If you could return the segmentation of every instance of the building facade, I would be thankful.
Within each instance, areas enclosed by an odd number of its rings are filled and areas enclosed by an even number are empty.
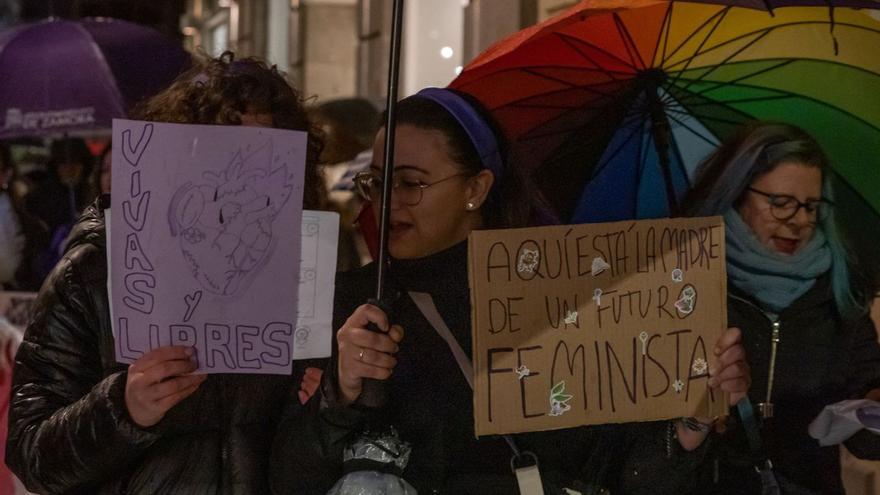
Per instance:
[[[253,55],[265,58],[286,72],[304,94],[322,101],[343,97],[362,96],[384,106],[389,61],[392,0],[186,0],[186,12],[181,19],[181,31],[185,34],[187,47],[215,55],[230,48],[242,56]],[[569,0],[406,0],[399,85],[401,98],[427,86],[443,86],[449,83],[467,62],[495,41],[524,27],[544,19],[576,2]]]

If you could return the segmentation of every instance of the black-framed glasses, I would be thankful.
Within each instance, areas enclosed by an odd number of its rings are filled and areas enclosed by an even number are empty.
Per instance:
[[[392,190],[395,198],[407,206],[414,206],[419,204],[422,199],[424,190],[430,187],[457,177],[467,176],[470,174],[464,173],[457,173],[431,183],[426,183],[420,180],[413,180],[398,176],[393,177]],[[357,174],[354,178],[355,187],[359,195],[364,199],[372,202],[377,203],[381,200],[383,181],[377,174],[371,171],[364,171]]]
[[[778,220],[782,221],[786,221],[794,217],[801,208],[805,210],[809,218],[810,222],[814,223],[825,220],[829,215],[834,204],[832,201],[823,198],[802,202],[790,195],[773,194],[758,190],[749,186],[746,190],[760,195],[766,197],[770,208],[771,215]]]

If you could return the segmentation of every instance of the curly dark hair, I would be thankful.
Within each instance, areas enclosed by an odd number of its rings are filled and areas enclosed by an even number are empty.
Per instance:
[[[308,131],[308,144],[303,202],[305,209],[320,209],[325,206],[326,198],[325,185],[318,167],[320,155],[323,149],[323,139],[321,131],[309,120],[300,93],[291,86],[284,76],[274,65],[270,67],[264,61],[251,57],[237,60],[232,52],[228,51],[216,58],[203,57],[197,60],[191,68],[182,74],[164,91],[140,104],[131,113],[131,118],[160,122],[194,124],[240,125],[242,115],[247,113],[271,115],[273,128]]]

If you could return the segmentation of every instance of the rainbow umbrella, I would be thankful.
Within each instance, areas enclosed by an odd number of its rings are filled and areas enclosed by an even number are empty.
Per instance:
[[[534,165],[533,177],[562,217],[575,223],[665,216],[672,212],[692,181],[697,164],[735,127],[753,119],[784,121],[799,125],[813,134],[825,148],[848,195],[866,211],[880,211],[880,11],[836,6],[834,2],[814,2],[810,5],[790,6],[795,1],[742,1],[742,6],[659,0],[586,0],[556,17],[496,43],[466,67],[450,86],[477,97],[494,115],[525,161]],[[847,4],[856,7],[879,6],[878,2],[853,0]]]

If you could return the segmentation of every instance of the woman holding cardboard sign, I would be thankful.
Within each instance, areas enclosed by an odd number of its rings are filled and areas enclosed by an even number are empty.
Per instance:
[[[337,337],[333,358],[308,414],[290,417],[282,425],[273,456],[273,488],[278,493],[325,493],[340,479],[334,490],[364,486],[348,484],[355,472],[383,472],[399,476],[422,493],[517,493],[518,478],[524,487],[531,481],[559,493],[563,486],[588,494],[600,486],[626,493],[673,493],[702,456],[682,450],[667,423],[598,426],[498,437],[474,438],[472,391],[467,378],[471,351],[470,306],[467,273],[467,237],[474,229],[522,227],[541,223],[540,208],[488,118],[473,101],[451,90],[431,88],[401,101],[398,106],[391,215],[389,293],[399,292],[387,313],[375,306],[362,304],[373,290],[374,270],[370,267],[338,276],[335,306]],[[737,331],[730,331],[717,343],[720,368],[712,384],[734,393],[746,391],[748,378]],[[355,179],[361,195],[375,202],[381,190],[380,165],[383,155],[384,130],[379,132],[374,145],[373,166]],[[386,407],[377,410],[364,406],[372,401],[365,380],[379,380],[387,389]],[[679,428],[681,445],[695,449],[707,433]],[[402,442],[363,435],[363,431],[382,431],[391,425]],[[406,292],[425,292],[440,315],[435,314]],[[369,450],[387,455],[384,461],[360,455]],[[379,333],[367,329],[369,323],[378,327]],[[410,489],[396,479],[398,489]]]
[[[34,317],[16,359],[7,448],[9,464],[30,490],[41,493],[138,494],[176,493],[199,494],[268,494],[267,455],[280,409],[296,388],[292,376],[272,375],[196,375],[192,347],[162,346],[142,356],[129,367],[116,362],[109,310],[104,209],[110,204],[106,197],[88,209],[75,228],[67,251],[48,279],[35,304]],[[236,60],[229,51],[216,59],[204,60],[178,78],[168,89],[145,103],[136,117],[159,122],[260,126],[305,131],[312,131],[299,95],[276,69],[254,59]],[[310,133],[306,161],[304,207],[319,208],[323,202],[323,185],[316,168],[321,141]]]
[[[880,398],[880,348],[868,311],[873,289],[857,283],[857,267],[851,264],[834,224],[828,159],[815,139],[799,128],[786,124],[754,123],[738,131],[704,162],[685,211],[692,215],[724,215],[726,225],[729,323],[741,327],[754,379],[749,395],[758,408],[754,415],[749,410],[720,438],[711,456],[710,484],[717,493],[758,494],[775,480],[784,493],[843,493],[837,446],[824,447],[808,434],[808,426],[827,405],[848,399]],[[880,437],[863,430],[845,443],[856,454],[876,458],[880,453]]]

